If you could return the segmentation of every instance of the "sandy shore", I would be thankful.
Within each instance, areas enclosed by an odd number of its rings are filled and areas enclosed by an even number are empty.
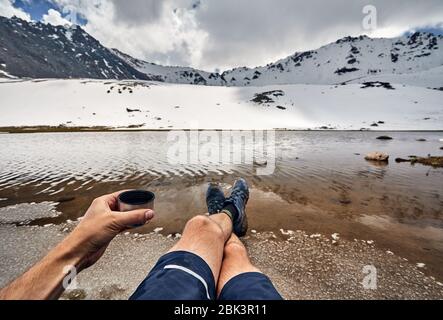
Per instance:
[[[287,299],[443,299],[443,284],[423,273],[424,269],[392,253],[377,248],[374,244],[359,240],[349,241],[340,239],[333,243],[331,236],[311,235],[298,230],[291,232],[286,231],[275,234],[271,232],[252,233],[244,239],[254,263],[262,270],[269,275],[282,295]],[[154,265],[159,257],[175,243],[176,239],[153,233],[142,235],[125,233],[119,236],[113,241],[103,258],[94,266],[80,274],[77,283],[79,288],[64,294],[63,299],[127,299]],[[0,239],[2,246],[0,265],[0,286],[4,286],[28,268],[60,241],[74,228],[76,222],[59,225],[39,226],[28,226],[0,225]],[[377,267],[377,290],[367,290],[363,288],[362,282],[365,276],[363,269],[367,264]]]

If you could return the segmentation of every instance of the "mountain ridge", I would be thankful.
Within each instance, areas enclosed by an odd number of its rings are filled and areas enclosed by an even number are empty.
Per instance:
[[[348,36],[314,50],[299,52],[263,66],[253,68],[239,67],[220,73],[204,71],[189,67],[159,65],[135,58],[117,49],[107,49],[80,27],[69,28],[34,22],[29,23],[18,18],[8,19],[0,16],[0,73],[19,77],[42,78],[86,78],[109,79],[133,79],[157,81],[170,83],[217,86],[258,86],[292,84],[340,84],[371,77],[391,75],[395,76],[417,74],[438,68],[443,65],[443,36],[424,32],[420,32],[395,38],[371,38],[365,35],[354,37]]]

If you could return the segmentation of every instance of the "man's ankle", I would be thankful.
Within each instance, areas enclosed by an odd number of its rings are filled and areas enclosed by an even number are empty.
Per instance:
[[[219,213],[227,215],[231,221],[232,223],[233,221],[233,216],[231,212],[225,209],[224,209]]]
[[[227,214],[230,218],[233,223],[235,219],[238,215],[238,212],[234,205],[232,204],[227,204],[223,209],[221,212]]]

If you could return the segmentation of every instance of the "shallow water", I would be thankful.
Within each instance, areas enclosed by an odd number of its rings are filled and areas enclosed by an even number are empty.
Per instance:
[[[148,188],[157,193],[156,208],[158,219],[143,231],[149,231],[158,226],[164,227],[166,233],[180,232],[187,219],[205,211],[204,193],[207,181],[220,181],[227,190],[237,176],[246,177],[251,185],[252,192],[249,208],[251,227],[258,230],[300,229],[327,234],[337,232],[348,238],[375,240],[387,248],[394,249],[431,264],[438,272],[443,258],[443,170],[420,165],[398,164],[393,160],[397,157],[443,155],[442,144],[443,132],[276,132],[276,169],[271,175],[257,176],[255,172],[258,166],[251,163],[234,165],[206,164],[170,164],[167,156],[172,144],[164,132],[106,132],[102,133],[57,133],[0,135],[0,207],[26,202],[60,201],[59,209],[64,214],[57,219],[42,220],[37,223],[56,222],[81,216],[93,198],[102,194],[128,188]],[[365,161],[363,155],[373,151],[387,152],[391,157],[389,164],[382,165]],[[386,133],[395,140],[381,141],[375,138]],[[427,142],[419,142],[423,137]],[[223,148],[222,153],[230,152]]]

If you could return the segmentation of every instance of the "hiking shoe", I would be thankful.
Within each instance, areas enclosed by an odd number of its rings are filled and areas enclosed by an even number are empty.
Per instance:
[[[233,225],[233,231],[238,237],[242,237],[246,235],[248,227],[248,223],[246,213],[246,206],[249,199],[249,188],[247,183],[245,179],[238,179],[235,183],[232,189],[230,197],[225,200],[224,207],[225,210],[228,207],[234,207],[236,212],[230,212],[233,216],[232,215]]]
[[[206,194],[206,201],[208,209],[208,213],[211,215],[220,213],[223,210],[225,201],[226,199],[224,194],[221,188],[218,184],[212,183],[210,183]]]

